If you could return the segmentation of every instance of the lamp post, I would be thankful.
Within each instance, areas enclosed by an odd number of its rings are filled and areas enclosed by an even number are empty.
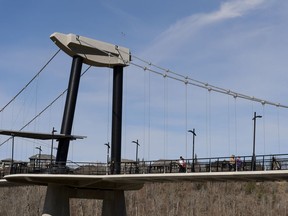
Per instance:
[[[195,166],[194,157],[195,142],[195,137],[196,135],[194,127],[193,130],[189,130],[187,131],[193,134],[193,139],[192,154],[192,167],[191,171],[194,172],[195,172],[195,168],[194,164]]]
[[[39,150],[39,155],[38,153],[39,160],[38,158],[39,162],[39,170],[40,168],[41,163],[40,165],[41,159],[41,153],[42,149],[41,146],[39,147],[37,147],[35,148]]]
[[[251,119],[254,121],[254,125],[253,140],[253,150],[252,159],[251,170],[254,171],[256,170],[256,161],[255,150],[255,146],[256,130],[256,119],[258,118],[262,118],[262,116],[258,115],[257,117],[256,112],[254,112],[254,117]]]
[[[131,142],[136,144],[136,162],[138,162],[138,148],[140,145],[138,141],[138,138],[137,141],[133,141]]]
[[[53,127],[52,132],[52,137],[51,141],[52,139],[51,144],[51,151],[50,164],[51,168],[52,167],[53,157],[53,145],[54,137],[54,133],[58,131],[54,129],[56,128]]]
[[[106,166],[106,175],[108,175],[108,171],[109,157],[109,151],[110,147],[109,142],[107,143],[103,144],[107,146],[107,153]]]

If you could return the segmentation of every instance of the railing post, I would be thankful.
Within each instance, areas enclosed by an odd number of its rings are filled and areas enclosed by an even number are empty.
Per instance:
[[[211,158],[209,158],[209,172],[212,172],[212,169]]]

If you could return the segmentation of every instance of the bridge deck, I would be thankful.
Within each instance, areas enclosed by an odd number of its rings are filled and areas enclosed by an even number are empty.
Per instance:
[[[14,174],[5,176],[5,181],[0,181],[0,186],[7,186],[7,183],[24,184],[36,184],[40,185],[57,184],[71,187],[80,188],[112,189],[138,190],[146,183],[153,182],[174,182],[185,181],[196,182],[219,181],[288,181],[288,170],[274,170],[272,171],[253,171],[231,172],[221,172],[199,173],[177,173],[155,174],[141,174],[119,175],[84,175],[50,174]]]

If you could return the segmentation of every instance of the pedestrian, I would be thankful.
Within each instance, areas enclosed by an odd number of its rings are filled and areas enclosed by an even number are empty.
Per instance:
[[[183,157],[181,156],[180,155],[179,164],[179,172],[183,173],[186,172],[186,163]]]
[[[242,161],[240,157],[241,156],[238,156],[236,161],[237,169],[237,170],[241,170],[242,166]]]
[[[234,170],[235,172],[235,155],[231,155],[229,162],[229,171]]]
[[[281,168],[281,166],[277,159],[273,156],[272,159],[272,170],[280,170]]]

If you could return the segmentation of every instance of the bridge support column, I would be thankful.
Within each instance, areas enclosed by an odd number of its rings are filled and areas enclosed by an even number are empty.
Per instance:
[[[112,112],[112,131],[111,152],[111,173],[114,174],[120,174],[121,170],[121,144],[122,122],[122,108],[123,86],[123,66],[114,66],[113,71],[113,91]]]
[[[127,216],[126,210],[126,206],[124,190],[99,190],[79,189],[67,187],[63,185],[53,184],[49,184],[47,189],[43,211],[42,216],[70,216],[70,204],[69,202],[70,198],[91,199],[99,199],[103,200],[102,211],[102,216]]]
[[[65,216],[69,216],[70,214],[69,195],[70,195],[69,190],[70,189],[62,185],[59,185],[49,184],[47,188],[43,212],[42,211],[42,216],[60,216],[58,215]]]
[[[124,192],[123,190],[114,190],[110,191],[106,191],[105,194],[103,201],[102,212],[102,216],[126,216],[126,206]]]
[[[83,58],[79,56],[74,56],[73,58],[70,76],[66,100],[63,117],[62,122],[61,130],[61,134],[70,135],[71,135],[71,133],[73,122],[76,104],[81,73],[82,66],[83,62]],[[68,139],[62,139],[59,141],[56,159],[56,164],[66,165],[67,158],[68,154],[70,140]]]

